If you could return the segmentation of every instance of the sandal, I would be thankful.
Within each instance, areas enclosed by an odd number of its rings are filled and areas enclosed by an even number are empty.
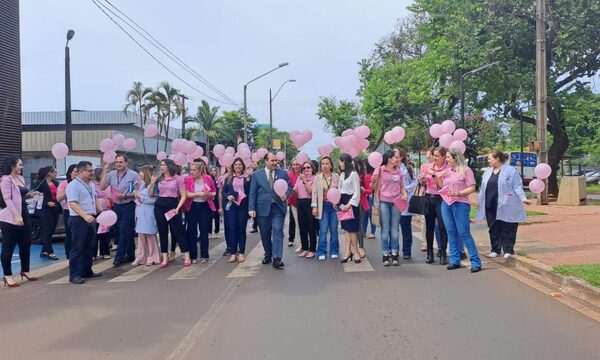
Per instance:
[[[313,258],[315,257],[315,253],[313,252],[308,252],[308,254],[304,257],[307,258]]]
[[[390,255],[383,255],[383,265],[385,266],[389,266],[390,264]]]
[[[399,257],[398,254],[392,254],[391,257],[392,261],[392,265],[394,266],[398,266],[400,265],[399,261]]]

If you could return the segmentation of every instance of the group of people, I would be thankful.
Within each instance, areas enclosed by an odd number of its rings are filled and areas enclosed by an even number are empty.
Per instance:
[[[110,237],[118,245],[113,265],[158,265],[164,269],[176,258],[175,249],[179,247],[185,267],[208,260],[209,238],[215,216],[223,216],[227,256],[230,263],[244,262],[248,220],[252,217],[259,230],[264,251],[263,264],[270,264],[277,269],[283,269],[284,223],[289,209],[290,226],[288,246],[294,246],[293,234],[298,233],[301,241],[296,251],[299,258],[338,259],[343,263],[360,263],[365,256],[364,237],[374,238],[374,223],[381,228],[380,238],[383,266],[400,265],[400,249],[404,260],[412,258],[412,216],[407,205],[415,194],[426,200],[425,217],[427,263],[434,263],[433,238],[437,237],[440,262],[450,270],[460,268],[461,253],[466,245],[471,263],[471,272],[481,271],[481,262],[469,226],[470,196],[475,190],[475,177],[460,151],[437,147],[429,153],[431,161],[423,165],[417,175],[404,148],[393,149],[383,153],[383,165],[373,170],[363,159],[341,154],[337,167],[328,156],[300,163],[293,159],[290,171],[281,168],[275,154],[269,153],[264,157],[264,169],[247,169],[243,159],[238,158],[219,176],[200,160],[190,164],[187,174],[170,159],[161,160],[157,173],[152,165],[143,165],[136,171],[130,169],[126,155],[117,155],[113,169],[93,167],[92,162],[82,161],[67,168],[67,179],[60,184],[56,183],[56,170],[51,167],[41,169],[39,175],[43,179],[34,192],[28,189],[21,174],[22,160],[7,157],[2,168],[0,224],[3,233],[2,260],[5,286],[15,287],[20,285],[13,279],[10,262],[15,246],[19,245],[22,277],[31,281],[38,280],[29,273],[30,220],[25,199],[37,195],[43,203],[36,208],[42,218],[42,257],[57,259],[52,247],[51,237],[62,207],[66,226],[65,250],[69,261],[69,281],[79,285],[89,278],[102,275],[92,271],[93,258],[110,258]],[[484,174],[479,199],[478,220],[487,219],[492,247],[491,258],[504,252],[506,258],[513,254],[518,222],[526,220],[522,204],[527,202],[518,171],[506,164],[506,154],[493,150],[488,160],[490,167]],[[97,216],[110,208],[118,217],[111,230],[96,223]],[[338,224],[345,232],[344,253],[340,253]],[[329,190],[336,188],[341,194],[339,201],[328,198]],[[275,190],[278,180],[283,180],[287,186],[284,192]],[[369,220],[373,231],[366,235]]]

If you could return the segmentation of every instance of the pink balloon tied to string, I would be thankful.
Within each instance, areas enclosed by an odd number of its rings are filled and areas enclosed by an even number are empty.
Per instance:
[[[535,174],[538,179],[543,180],[547,178],[551,175],[552,171],[552,168],[546,163],[539,163],[535,168]]]
[[[531,192],[537,194],[542,193],[545,189],[545,183],[542,181],[544,180],[536,179],[532,179],[529,184],[529,188]]]
[[[285,153],[284,153],[280,151],[276,153],[276,157],[278,161],[282,161],[286,157]]]
[[[357,127],[354,131],[357,136],[363,139],[366,139],[370,134],[370,130],[368,126],[364,125]]]
[[[125,140],[125,136],[123,134],[119,133],[115,133],[112,137],[113,142],[118,146],[122,146]]]
[[[187,156],[185,153],[181,152],[177,152],[172,155],[174,155],[172,160],[174,161],[176,165],[182,166],[186,164],[187,162]]]
[[[444,133],[448,134],[452,134],[455,131],[456,127],[455,123],[451,120],[446,120],[441,123],[441,127]]]
[[[161,161],[167,158],[167,154],[163,151],[159,151],[156,155],[157,160],[160,161]]]
[[[335,205],[338,204],[341,198],[341,193],[339,189],[335,188],[332,188],[327,191],[327,200],[333,204]]]
[[[303,152],[299,152],[296,156],[296,160],[301,164],[309,160],[309,155]]]
[[[221,158],[224,154],[225,152],[225,148],[224,146],[220,144],[216,144],[213,148],[213,153],[217,159]]]
[[[467,139],[468,135],[466,130],[464,129],[456,129],[453,134],[454,139],[457,140],[464,141]]]
[[[384,134],[384,141],[388,144],[390,145],[395,143],[396,142],[393,134],[391,131],[389,131]]]
[[[135,148],[137,144],[135,139],[133,138],[126,138],[122,144],[122,145],[124,149],[129,151],[134,149]]]
[[[449,148],[453,141],[455,140],[451,134],[445,133],[439,138],[439,142],[440,146],[444,147]]]
[[[374,168],[378,168],[382,164],[383,160],[383,155],[378,152],[373,152],[369,154],[368,159],[369,164]]]
[[[219,163],[223,166],[226,167],[230,167],[233,163],[234,162],[234,158],[233,154],[227,153],[226,153],[219,159]]]
[[[150,124],[145,127],[143,136],[147,138],[152,138],[157,136],[159,132],[159,131],[157,126],[153,124]]]
[[[52,146],[51,151],[56,160],[60,160],[65,159],[69,152],[69,149],[66,144],[62,143],[57,143]]]
[[[440,136],[444,133],[442,129],[440,124],[434,124],[430,127],[429,132],[430,136],[435,139],[440,138]]]
[[[106,210],[101,212],[98,216],[96,220],[100,225],[107,226],[111,226],[115,224],[117,220],[117,215],[114,211],[110,210]]]
[[[397,143],[403,140],[405,136],[405,131],[402,127],[398,126],[395,126],[391,131],[393,135],[395,142],[396,143]]]
[[[463,154],[464,154],[466,150],[466,146],[463,141],[458,140],[454,140],[450,145],[449,148],[452,149],[456,149],[460,151],[462,155]]]
[[[277,195],[281,196],[285,195],[288,189],[288,184],[285,180],[281,179],[278,179],[274,182],[273,187]]]
[[[108,138],[105,138],[101,140],[99,146],[101,152],[106,153],[104,152],[114,151],[115,144],[113,140]]]
[[[116,152],[112,151],[109,151],[104,153],[102,158],[104,163],[109,164],[114,163],[115,160],[117,155]]]

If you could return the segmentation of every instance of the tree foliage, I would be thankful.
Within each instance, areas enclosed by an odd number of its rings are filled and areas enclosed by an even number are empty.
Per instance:
[[[358,105],[352,101],[344,100],[338,100],[334,97],[323,97],[319,100],[317,115],[320,119],[325,119],[325,129],[331,131],[335,136],[339,136],[345,129],[353,128],[359,124],[358,111]]]

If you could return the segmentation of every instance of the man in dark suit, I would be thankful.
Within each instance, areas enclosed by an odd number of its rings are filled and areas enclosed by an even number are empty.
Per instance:
[[[265,168],[256,171],[252,174],[249,198],[249,216],[257,219],[260,234],[265,253],[262,263],[267,264],[273,261],[273,267],[277,269],[282,269],[284,265],[282,261],[284,220],[287,212],[287,206],[286,202],[292,191],[289,177],[286,171],[277,168],[277,160],[275,154],[269,153],[265,157]],[[278,179],[282,179],[286,181],[288,188],[285,194],[281,196],[277,195],[274,190],[274,184]]]

